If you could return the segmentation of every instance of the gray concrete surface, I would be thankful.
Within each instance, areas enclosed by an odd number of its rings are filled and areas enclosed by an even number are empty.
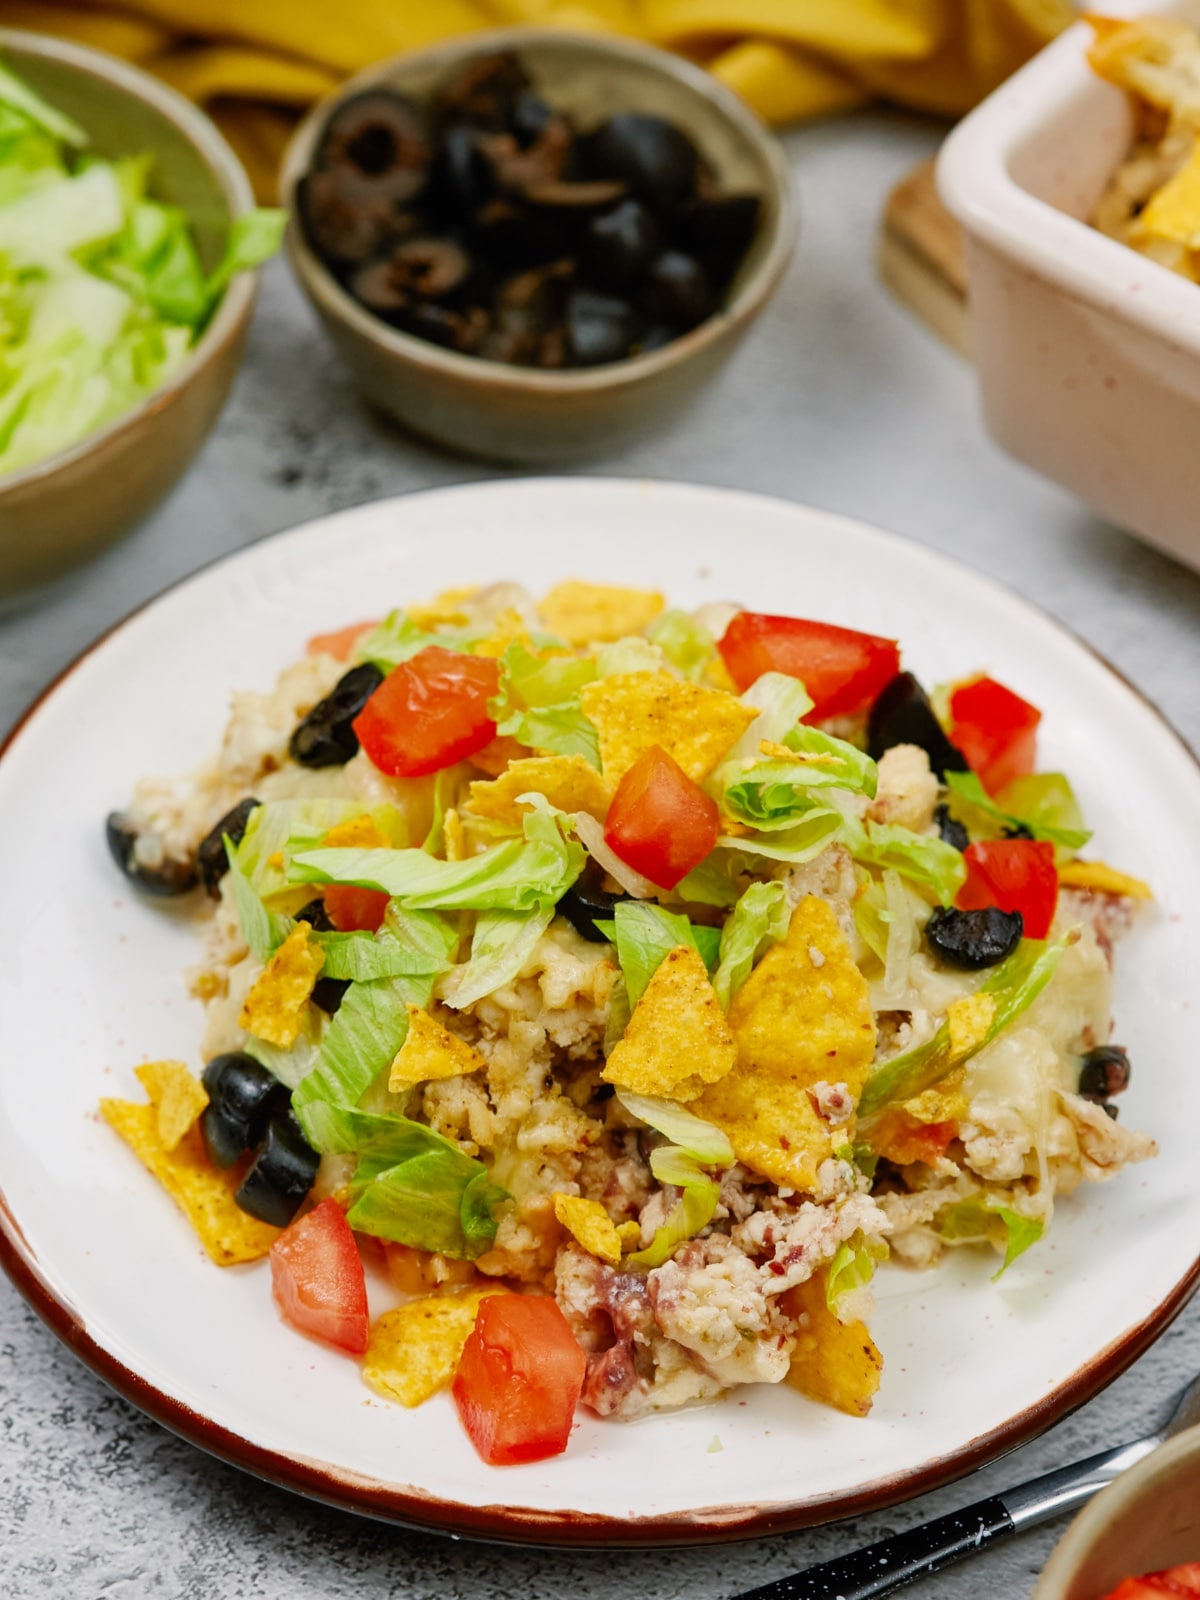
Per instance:
[[[886,189],[937,140],[933,125],[880,113],[789,135],[802,211],[802,244],[781,295],[732,366],[673,429],[585,470],[737,485],[859,516],[939,549],[1005,582],[1056,615],[1103,651],[1200,746],[1200,579],[1097,521],[1066,496],[1005,459],[983,435],[970,370],[910,320],[875,282],[871,258],[876,221]],[[499,1600],[517,1594],[532,1600],[717,1600],[951,1508],[1151,1427],[1166,1397],[1200,1365],[1200,1306],[1192,1308],[1109,1392],[1014,1456],[941,1493],[848,1526],[716,1550],[652,1554],[555,1554],[474,1547],[394,1530],[302,1502],[199,1454],[105,1390],[0,1280],[0,1595],[7,1600],[132,1600],[145,1595],[194,1600]],[[359,406],[281,263],[269,269],[245,369],[217,432],[175,495],[128,542],[30,609],[0,621],[0,729],[11,723],[34,692],[101,629],[181,574],[278,529],[366,499],[495,474],[388,432]],[[915,1600],[1024,1600],[1060,1528],[1051,1525],[908,1590]]]

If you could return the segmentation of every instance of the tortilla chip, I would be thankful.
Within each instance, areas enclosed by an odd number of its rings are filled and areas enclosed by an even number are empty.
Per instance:
[[[102,1099],[99,1107],[101,1114],[169,1194],[191,1224],[211,1259],[221,1267],[264,1257],[281,1231],[246,1214],[235,1203],[234,1192],[241,1178],[215,1169],[208,1159],[198,1125],[192,1125],[173,1150],[166,1149],[159,1131],[159,1107],[114,1099]]]
[[[1180,244],[1193,249],[1200,246],[1200,144],[1196,144],[1184,165],[1150,198],[1140,215],[1140,226],[1152,237]]]
[[[731,695],[675,678],[668,673],[644,671],[610,676],[582,686],[582,709],[598,730],[603,776],[613,787],[645,751],[656,745],[666,750],[693,780],[700,783],[758,714]]]
[[[157,1129],[160,1141],[167,1152],[173,1152],[210,1102],[203,1085],[181,1061],[146,1062],[135,1069],[135,1075],[146,1091],[151,1103],[157,1109]]]
[[[532,651],[533,647],[527,624],[515,608],[507,608],[497,615],[488,633],[476,641],[471,647],[471,654],[496,659],[502,656],[509,645],[518,642]]]
[[[554,1198],[554,1210],[556,1218],[588,1253],[614,1266],[620,1262],[622,1251],[622,1238],[601,1202],[555,1193]]]
[[[468,586],[444,590],[427,603],[407,606],[405,612],[407,619],[419,628],[432,629],[441,626],[465,626],[469,621],[469,613],[463,608],[465,603],[478,593],[478,586]]]
[[[272,956],[249,990],[238,1018],[239,1025],[255,1037],[282,1048],[290,1048],[299,1037],[309,999],[324,964],[324,952],[309,939],[310,929],[306,923],[298,923]]]
[[[1097,35],[1088,53],[1089,64],[1099,75],[1171,114],[1173,119],[1196,128],[1200,106],[1196,83],[1200,82],[1200,48],[1194,28],[1177,19],[1149,16],[1126,21],[1088,17]]]
[[[1153,898],[1153,890],[1144,881],[1115,869],[1100,861],[1075,860],[1059,867],[1059,883],[1062,888],[1075,889],[1148,900]]]
[[[616,1231],[621,1244],[622,1253],[638,1250],[641,1245],[641,1227],[639,1222],[635,1220],[630,1220],[617,1225]]]
[[[443,831],[444,856],[447,862],[457,862],[465,859],[468,854],[462,820],[457,809],[451,808],[445,814],[443,821]]]
[[[382,832],[372,817],[365,813],[333,826],[324,837],[323,848],[390,848],[391,842]]]
[[[423,1082],[459,1076],[485,1069],[487,1064],[482,1055],[471,1046],[451,1033],[422,1008],[410,1003],[407,1007],[409,1022],[407,1035],[391,1066],[388,1087],[394,1092],[405,1090]]]
[[[498,736],[482,749],[468,757],[471,764],[494,778],[500,776],[511,762],[530,756],[530,749],[509,735]]]
[[[918,1122],[929,1124],[964,1120],[968,1112],[968,1104],[964,1089],[965,1081],[965,1067],[959,1066],[951,1071],[935,1086],[903,1103],[902,1109]]]
[[[577,755],[533,756],[513,761],[500,776],[490,782],[472,781],[470,804],[475,815],[506,823],[519,829],[523,818],[533,807],[527,802],[518,804],[518,796],[532,792],[543,794],[552,805],[565,812],[586,811],[601,821],[605,818],[612,796],[599,773],[584,757]]]
[[[449,1384],[454,1377],[464,1346],[475,1325],[479,1305],[488,1295],[505,1292],[500,1286],[488,1286],[456,1294],[416,1299],[384,1313],[371,1327],[362,1371],[365,1381],[381,1395],[413,1409]]]
[[[662,612],[665,602],[662,593],[625,587],[599,585],[579,580],[570,580],[556,586],[537,607],[549,630],[575,647],[592,642],[608,642],[641,632]]]
[[[815,1190],[819,1165],[854,1136],[852,1126],[828,1127],[818,1114],[808,1090],[821,1081],[845,1083],[856,1102],[863,1089],[875,1051],[876,1032],[868,988],[828,903],[808,895],[793,913],[786,938],[768,951],[732,1001],[728,1017],[738,1050],[737,1066],[721,1082],[705,1091],[690,1109],[724,1129],[741,1163],[777,1183],[804,1191]]]
[[[611,1052],[601,1075],[604,1080],[635,1093],[685,1101],[694,1100],[708,1085],[715,1084],[733,1069],[736,1058],[735,1041],[702,959],[694,948],[679,945],[670,951],[652,975],[631,1016],[624,1035]]]
[[[997,1002],[992,995],[980,992],[952,1001],[947,1009],[946,1022],[949,1033],[949,1055],[952,1060],[960,1061],[982,1047],[996,1016]]]
[[[883,1359],[864,1322],[841,1323],[828,1308],[826,1301],[827,1272],[822,1270],[803,1283],[785,1292],[782,1306],[789,1317],[805,1317],[797,1336],[786,1383],[809,1398],[853,1416],[868,1416],[882,1377]]]

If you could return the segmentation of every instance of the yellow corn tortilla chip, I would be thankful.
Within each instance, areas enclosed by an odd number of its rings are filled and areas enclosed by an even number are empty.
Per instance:
[[[630,1252],[640,1248],[641,1240],[641,1224],[635,1220],[630,1220],[617,1225],[616,1231],[621,1244],[622,1252]]]
[[[501,775],[511,762],[527,757],[531,753],[529,748],[508,735],[499,735],[486,746],[469,757],[470,763],[493,778]]]
[[[413,1300],[384,1313],[371,1327],[363,1367],[363,1378],[376,1392],[409,1408],[415,1408],[450,1383],[453,1378],[465,1344],[474,1327],[480,1303],[487,1295],[506,1292],[498,1286],[474,1289],[453,1295],[431,1296]]]
[[[457,862],[466,859],[467,849],[463,825],[458,809],[452,808],[445,813],[443,824],[444,856],[448,862]]]
[[[1062,888],[1078,889],[1148,900],[1153,898],[1153,890],[1144,881],[1115,869],[1100,861],[1076,860],[1065,864],[1059,870],[1059,881]]]
[[[656,745],[664,749],[695,782],[703,780],[758,713],[727,693],[675,678],[668,673],[646,671],[608,676],[583,686],[581,693],[583,709],[598,731],[604,780],[614,786],[645,751]]]
[[[964,1120],[967,1116],[968,1104],[964,1089],[965,1081],[965,1067],[954,1068],[938,1085],[903,1103],[901,1108],[920,1123],[935,1123]]]
[[[881,1380],[883,1359],[865,1324],[856,1320],[842,1325],[828,1308],[826,1301],[827,1272],[822,1270],[802,1284],[784,1293],[784,1310],[790,1317],[803,1318],[785,1381],[807,1397],[853,1416],[864,1417],[869,1414]]]
[[[157,1128],[160,1141],[167,1152],[173,1151],[207,1106],[210,1099],[203,1085],[182,1062],[168,1060],[143,1063],[134,1070],[157,1113]]]
[[[278,948],[250,987],[238,1018],[238,1025],[254,1036],[282,1048],[290,1048],[299,1036],[308,1002],[324,964],[324,952],[310,940],[308,924],[299,923]]]
[[[368,813],[363,813],[331,828],[324,837],[323,848],[387,848],[391,843]]]
[[[452,1034],[428,1013],[414,1004],[408,1003],[409,1028],[404,1042],[392,1063],[389,1078],[389,1088],[393,1091],[408,1089],[421,1082],[459,1076],[486,1068],[487,1063],[481,1054],[471,1046]]]
[[[103,1098],[99,1107],[101,1114],[176,1203],[191,1224],[211,1259],[221,1267],[264,1257],[281,1231],[248,1215],[236,1205],[233,1194],[239,1179],[215,1169],[208,1160],[198,1125],[193,1124],[173,1150],[166,1149],[159,1132],[159,1111],[155,1105]]]
[[[874,1056],[876,1033],[868,988],[828,903],[808,895],[793,912],[786,938],[768,951],[732,1001],[728,1015],[738,1054],[735,1069],[699,1097],[690,1109],[723,1129],[743,1164],[777,1183],[801,1190],[815,1189],[819,1165],[852,1136],[852,1124],[831,1130],[818,1115],[808,1090],[821,1081],[845,1083],[857,1102]]]
[[[511,643],[519,642],[531,651],[533,647],[528,630],[528,626],[517,610],[509,608],[497,614],[489,632],[471,646],[471,653],[488,658],[499,658]]]
[[[1141,226],[1152,236],[1195,248],[1200,247],[1200,144],[1196,144],[1184,165],[1149,200],[1140,215]]]
[[[566,812],[584,811],[603,821],[612,798],[607,786],[590,762],[580,755],[533,756],[514,761],[500,776],[489,782],[477,781],[471,784],[471,809],[476,815],[505,823],[519,829],[523,818],[532,808],[528,802],[518,803],[518,796],[532,792],[545,796],[550,804]]]
[[[463,605],[478,593],[478,585],[444,590],[427,603],[408,606],[404,609],[408,619],[418,627],[428,629],[444,626],[465,626],[470,618]]]
[[[573,646],[616,640],[642,631],[662,612],[665,602],[662,593],[625,587],[599,585],[579,580],[569,580],[554,587],[537,608],[549,630]]]
[[[961,1060],[981,1047],[995,1018],[997,1006],[995,998],[990,994],[976,993],[951,1002],[947,1009],[946,1022],[949,1033],[949,1049],[951,1060]]]
[[[602,1073],[603,1080],[638,1094],[689,1101],[733,1070],[736,1057],[734,1039],[701,957],[693,947],[679,946],[671,950],[654,972],[632,1013],[624,1035],[611,1052]]]
[[[622,1251],[622,1238],[601,1202],[555,1193],[554,1198],[554,1210],[556,1218],[588,1253],[614,1266],[620,1262]]]

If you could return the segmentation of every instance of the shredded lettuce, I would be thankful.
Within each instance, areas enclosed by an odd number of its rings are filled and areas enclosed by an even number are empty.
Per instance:
[[[626,1111],[661,1134],[703,1166],[720,1168],[731,1166],[736,1158],[733,1148],[724,1132],[718,1127],[703,1120],[675,1101],[636,1094],[626,1090],[617,1090],[617,1098]]]
[[[239,851],[227,834],[224,839],[231,890],[240,925],[248,946],[258,960],[265,963],[289,934],[294,924],[291,918],[270,912],[239,861]]]
[[[812,708],[814,703],[800,680],[787,674],[769,672],[760,676],[740,697],[742,704],[756,710],[758,714],[731,749],[726,758],[727,763],[759,759],[761,742],[783,743],[800,721]]]
[[[687,613],[677,609],[668,609],[660,614],[646,630],[646,636],[662,653],[670,664],[684,678],[693,681],[700,679],[716,654],[715,640],[710,630]]]
[[[952,904],[967,875],[962,853],[936,836],[919,835],[899,825],[860,820],[847,814],[841,834],[855,861],[883,870],[892,869],[905,879],[928,891],[943,905]]]
[[[789,924],[791,908],[788,903],[785,885],[779,881],[752,883],[741,896],[721,931],[718,966],[713,977],[713,987],[725,1010],[767,947],[785,936]]]
[[[355,653],[357,660],[374,664],[386,673],[433,644],[454,651],[468,652],[488,632],[485,627],[459,628],[446,626],[433,630],[414,623],[401,608],[392,611],[385,619],[358,641]]]
[[[444,964],[428,950],[410,949],[392,939],[381,939],[366,931],[350,932],[313,932],[310,936],[311,941],[322,949],[324,956],[323,977],[356,982],[370,982],[392,977],[429,975],[441,972]]]
[[[615,943],[630,1007],[637,1005],[652,975],[672,949],[682,945],[695,949],[711,972],[718,958],[721,936],[719,930],[695,925],[685,916],[669,912],[652,901],[621,901],[615,907],[612,922],[598,920],[596,926]]]
[[[469,960],[446,976],[440,987],[440,996],[451,1008],[462,1009],[514,980],[530,957],[555,915],[554,905],[525,911],[497,910],[481,912],[476,920]]]
[[[888,1246],[882,1239],[867,1236],[861,1230],[839,1246],[828,1269],[826,1289],[826,1303],[831,1313],[841,1321],[854,1320],[853,1302],[871,1283],[877,1265],[887,1259],[889,1254]]]
[[[294,853],[316,848],[332,827],[363,815],[365,808],[361,802],[320,798],[303,798],[260,804],[252,810],[236,852],[238,867],[258,894],[266,901],[295,892],[286,874],[286,860]],[[378,807],[371,814],[378,824],[386,823],[384,830],[387,836],[403,837],[403,821],[393,807]]]
[[[640,672],[663,672],[667,666],[667,660],[662,650],[648,639],[638,635],[632,635],[601,646],[596,653],[596,676],[603,677]]]
[[[660,1183],[681,1188],[680,1199],[646,1248],[624,1257],[623,1266],[650,1269],[663,1265],[680,1245],[710,1223],[719,1201],[719,1187],[705,1167],[730,1167],[736,1156],[722,1130],[698,1118],[677,1103],[618,1091],[618,1099],[625,1109],[673,1142],[651,1151],[650,1168]]]
[[[1091,832],[1082,826],[1082,815],[1068,779],[1062,774],[1048,773],[1017,780],[1005,789],[1000,799],[992,799],[975,772],[946,772],[945,780],[953,798],[953,814],[969,826],[981,815],[1001,828],[1027,827],[1035,838],[1053,843],[1069,857],[1091,839]]]
[[[1006,1243],[1004,1260],[992,1279],[997,1281],[1019,1257],[1042,1238],[1045,1225],[1042,1219],[1025,1217],[1004,1204],[996,1197],[989,1194],[980,1199],[965,1200],[951,1207],[941,1218],[939,1232],[949,1242],[982,1242],[991,1238],[996,1218],[1004,1225]]]
[[[757,832],[741,835],[721,835],[718,840],[719,846],[748,855],[797,864],[812,860],[841,836],[844,830],[843,812],[831,806],[809,809],[801,820],[789,827],[766,833]]]
[[[507,647],[500,659],[499,691],[489,704],[489,715],[496,721],[498,734],[512,737],[531,748],[552,754],[580,755],[599,770],[600,763],[598,731],[583,712],[578,690],[597,676],[597,665],[593,658],[534,654],[518,640]]]
[[[672,895],[680,901],[722,908],[734,906],[739,896],[730,872],[737,869],[734,858],[723,852],[719,856],[715,851],[677,883]]]
[[[21,120],[31,123],[55,140],[75,148],[85,147],[89,141],[86,132],[74,121],[48,103],[13,72],[0,63],[0,105],[20,114]]]

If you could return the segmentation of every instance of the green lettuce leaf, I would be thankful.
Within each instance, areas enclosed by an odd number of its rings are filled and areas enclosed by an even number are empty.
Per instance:
[[[840,838],[844,830],[843,812],[831,806],[813,808],[805,812],[801,820],[788,827],[765,833],[758,832],[742,835],[721,835],[718,840],[718,846],[746,855],[798,864],[811,860]]]
[[[87,133],[73,120],[47,102],[13,72],[0,63],[0,104],[19,113],[55,140],[76,148],[84,147],[90,142]]]
[[[440,987],[440,997],[452,1008],[463,1009],[515,980],[554,918],[555,912],[553,904],[526,911],[493,910],[481,912],[476,921],[469,961],[446,976]]]
[[[677,1102],[656,1097],[644,1096],[625,1090],[617,1090],[616,1097],[626,1111],[661,1134],[701,1166],[719,1168],[732,1166],[735,1159],[734,1149],[722,1129],[703,1120]]]
[[[930,892],[943,905],[951,905],[965,880],[966,870],[961,852],[936,836],[919,835],[899,825],[859,820],[848,815],[844,818],[843,839],[855,860],[883,871],[893,869],[903,878]]]
[[[721,930],[718,965],[713,977],[713,987],[725,1011],[767,947],[786,936],[791,911],[784,884],[779,881],[753,883],[743,894]]]
[[[986,817],[1001,828],[1028,827],[1034,838],[1051,842],[1070,855],[1086,844],[1093,835],[1082,824],[1082,816],[1068,779],[1062,774],[1039,774],[1017,780],[1005,789],[1001,800],[992,799],[975,772],[946,772],[945,781],[953,796],[952,813],[970,827],[978,816]]]
[[[702,1120],[675,1102],[618,1091],[618,1099],[627,1111],[674,1142],[654,1149],[650,1155],[650,1168],[660,1183],[680,1187],[682,1196],[646,1248],[625,1257],[622,1266],[649,1269],[661,1266],[681,1244],[711,1222],[719,1199],[719,1186],[704,1168],[731,1166],[736,1155],[722,1130]]]
[[[228,873],[233,898],[243,935],[250,949],[257,959],[265,964],[278,946],[286,939],[294,924],[291,918],[269,912],[238,859],[238,847],[234,846],[229,836],[225,836],[224,841],[228,863]]]
[[[1025,1217],[1006,1206],[995,1196],[989,1194],[982,1198],[963,1201],[949,1208],[940,1219],[939,1228],[942,1237],[951,1242],[981,1242],[991,1239],[993,1219],[997,1219],[1004,1224],[1006,1244],[1003,1263],[993,1276],[993,1281],[998,1280],[1018,1258],[1042,1238],[1045,1226],[1043,1220]]]
[[[826,1290],[826,1303],[831,1313],[840,1320],[853,1320],[849,1317],[843,1318],[843,1309],[848,1298],[869,1285],[873,1278],[877,1265],[886,1260],[889,1254],[888,1246],[882,1239],[867,1236],[861,1230],[839,1245],[828,1270]]]
[[[661,613],[646,630],[646,636],[662,653],[679,674],[690,681],[696,681],[701,678],[706,668],[716,655],[716,644],[711,632],[687,613],[677,609],[668,609]]]
[[[373,663],[386,673],[433,644],[452,651],[467,652],[489,631],[483,627],[443,627],[433,630],[413,623],[402,609],[392,611],[381,623],[359,640],[355,652],[357,661]]]
[[[742,704],[756,710],[758,714],[727,754],[726,762],[755,761],[760,757],[761,742],[783,743],[813,706],[813,702],[800,680],[787,674],[769,672],[760,676],[740,697]]]
[[[490,701],[488,709],[500,735],[509,736],[538,751],[562,755],[580,755],[599,770],[600,764],[598,732],[583,712],[579,689],[597,677],[597,664],[592,658],[533,654],[518,640],[507,646],[500,659],[499,693]]]
[[[597,920],[597,927],[615,942],[630,1006],[637,1004],[654,972],[673,948],[687,946],[697,951],[711,972],[716,963],[720,946],[720,931],[692,924],[686,916],[669,912],[653,901],[618,901],[611,923]]]

